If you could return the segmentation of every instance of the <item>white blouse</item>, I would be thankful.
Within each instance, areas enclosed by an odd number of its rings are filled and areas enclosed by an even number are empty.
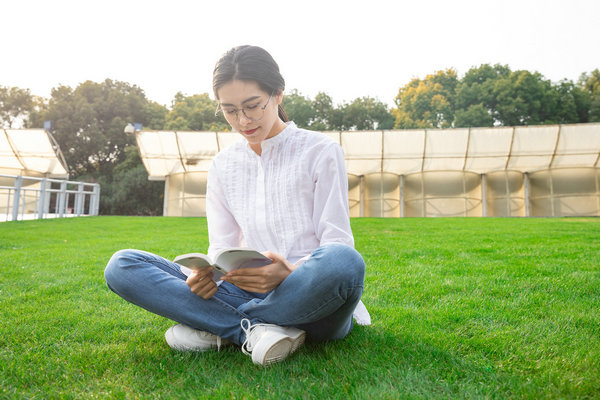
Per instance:
[[[222,151],[213,159],[208,176],[206,208],[210,246],[207,253],[212,259],[219,250],[232,247],[249,247],[261,252],[270,251],[280,254],[292,263],[303,262],[317,247],[331,243],[341,243],[354,247],[354,241],[350,225],[348,203],[348,183],[343,151],[340,145],[323,134],[298,128],[293,122],[289,122],[286,128],[279,134],[261,143],[261,156],[257,155],[243,138]],[[370,324],[370,318],[361,302],[356,310],[362,310],[355,317],[359,324]]]
[[[295,124],[290,123],[281,133],[261,143],[262,155],[257,155],[249,146],[244,138],[215,156],[208,175],[207,198],[207,214],[210,246],[208,252],[210,258],[226,247],[245,246],[261,251],[272,251],[280,254],[293,263],[308,255],[319,246],[330,243],[342,243],[353,247],[354,243],[349,220],[348,199],[348,184],[343,152],[340,145],[322,134],[297,128]]]

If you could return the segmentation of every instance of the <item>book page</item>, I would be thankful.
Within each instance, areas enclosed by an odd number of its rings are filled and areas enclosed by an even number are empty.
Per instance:
[[[238,268],[243,268],[260,267],[266,265],[271,264],[272,260],[257,251],[250,249],[230,249],[220,253],[215,260],[215,264],[227,271],[231,271]]]

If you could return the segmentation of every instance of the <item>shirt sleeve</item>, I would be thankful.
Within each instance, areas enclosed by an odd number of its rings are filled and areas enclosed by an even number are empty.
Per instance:
[[[213,258],[218,251],[228,248],[241,246],[243,239],[242,231],[235,219],[229,208],[223,187],[219,179],[218,172],[213,161],[209,170],[207,182],[206,208],[209,240],[208,256]]]
[[[321,152],[316,161],[314,172],[314,196],[313,219],[316,235],[322,245],[330,243],[341,243],[354,247],[354,241],[350,224],[348,198],[348,182],[343,151],[340,145],[333,142]]]

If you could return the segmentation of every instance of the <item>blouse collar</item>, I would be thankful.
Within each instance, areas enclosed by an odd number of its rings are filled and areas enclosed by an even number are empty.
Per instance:
[[[278,134],[272,137],[261,142],[261,149],[263,153],[268,149],[272,148],[285,141],[287,137],[291,135],[296,129],[296,125],[293,121],[289,121],[284,124],[288,125]],[[246,141],[246,147],[254,153],[250,146],[251,145]]]

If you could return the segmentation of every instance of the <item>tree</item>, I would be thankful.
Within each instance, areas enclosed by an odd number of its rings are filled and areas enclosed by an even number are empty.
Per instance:
[[[137,146],[128,146],[124,149],[125,159],[120,164],[116,165],[111,175],[104,175],[99,177],[102,193],[100,200],[100,214],[123,215],[162,215],[164,192],[164,182],[154,181],[148,181],[148,175],[139,156],[139,152]]]
[[[149,101],[145,106],[143,110],[144,120],[146,124],[144,128],[156,130],[164,129],[166,122],[166,118],[169,111],[166,107],[157,103],[153,101]]]
[[[439,71],[434,74],[426,76],[424,80],[416,78],[400,89],[395,101],[397,107],[393,112],[395,119],[394,128],[446,128],[451,127],[454,120],[455,98],[456,89],[458,82],[457,73],[453,68],[443,71]]]
[[[342,106],[341,109],[343,116],[343,124],[340,130],[365,130],[388,129],[393,128],[394,122],[394,118],[385,104],[376,99],[369,97],[362,97],[356,99],[350,103]]]
[[[578,86],[589,96],[589,113],[588,117],[590,122],[600,122],[600,69],[596,69],[589,74],[585,73],[580,77]]]
[[[125,135],[123,131],[128,122],[137,122],[159,128],[160,116],[166,112],[147,100],[142,89],[124,82],[114,81],[108,79],[101,83],[87,81],[81,84],[74,90],[66,86],[60,86],[52,90],[47,112],[43,116],[43,120],[52,120],[52,131],[64,155],[72,174],[76,176],[98,172],[102,175],[110,175],[112,168],[125,159],[124,148],[135,143],[134,137]]]
[[[558,122],[557,113],[559,93],[554,90],[550,81],[544,79],[542,75],[536,72],[532,73],[528,71],[514,71],[508,77],[500,79],[495,83],[494,91],[497,101],[496,113],[495,118],[505,126],[547,124],[553,124]]]
[[[289,94],[284,95],[282,105],[286,112],[290,120],[292,120],[298,127],[307,129],[312,127],[313,122],[315,121],[317,117],[316,112],[310,99],[304,96],[295,89],[292,89]]]
[[[389,129],[393,127],[394,118],[386,105],[378,100],[370,97],[360,97],[349,103],[334,107],[331,97],[320,91],[313,101],[302,95],[295,89],[285,96],[282,104],[290,119],[294,121],[299,127],[320,131],[333,130],[360,130]]]
[[[489,127],[494,126],[494,119],[489,110],[483,103],[469,105],[467,109],[460,109],[456,110],[455,117],[454,127]]]
[[[558,123],[569,123],[588,122],[591,98],[590,94],[569,80],[564,80],[558,83],[560,84],[554,86],[554,90],[556,90],[558,94],[558,103],[556,119]]]
[[[207,93],[188,96],[183,95],[180,91],[175,96],[172,109],[166,116],[165,129],[170,130],[201,131],[229,131],[229,126],[221,113],[215,116],[215,113],[218,103],[210,99]]]
[[[27,119],[34,107],[33,97],[30,93],[29,89],[21,89],[17,87],[13,87],[9,88],[0,86],[0,126],[7,128],[14,128],[27,124]]]
[[[333,123],[338,119],[341,121],[342,118],[338,118],[335,114],[336,110],[333,105],[332,98],[324,92],[319,92],[315,97],[312,103],[312,107],[315,115],[314,120],[311,125],[311,129],[322,131],[330,130]]]
[[[500,79],[507,78],[511,72],[508,66],[483,64],[476,68],[471,68],[460,81],[457,86],[456,95],[456,106],[454,126],[458,127],[481,126],[493,126],[500,123],[497,119],[497,109],[498,103],[495,92],[495,88],[496,84]]]

